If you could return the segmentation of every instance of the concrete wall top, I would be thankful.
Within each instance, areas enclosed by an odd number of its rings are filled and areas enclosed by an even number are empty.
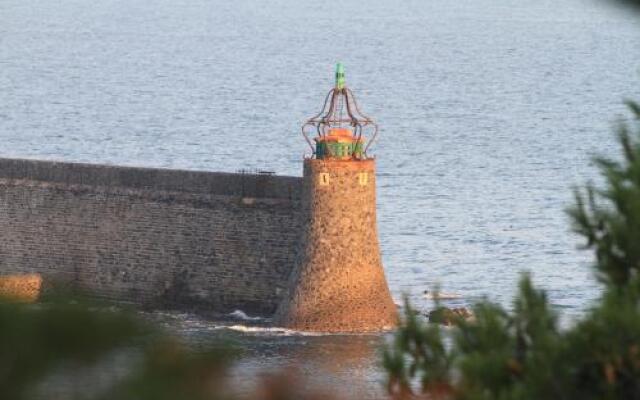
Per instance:
[[[0,179],[18,179],[77,185],[131,188],[133,189],[171,191],[188,193],[296,200],[300,199],[302,187],[302,178],[296,177],[249,173],[229,173],[118,166],[21,159],[10,159],[0,158]]]

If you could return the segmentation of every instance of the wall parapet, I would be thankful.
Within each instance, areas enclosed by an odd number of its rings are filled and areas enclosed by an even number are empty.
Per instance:
[[[28,180],[69,185],[81,185],[105,187],[114,187],[147,190],[229,196],[299,200],[301,195],[302,178],[298,177],[270,175],[268,174],[232,173],[121,166],[22,159],[12,159],[0,158],[0,179],[13,180]]]

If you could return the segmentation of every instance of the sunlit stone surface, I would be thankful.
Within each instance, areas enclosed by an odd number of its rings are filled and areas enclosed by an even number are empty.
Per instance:
[[[289,283],[290,292],[281,305],[275,319],[276,324],[300,330],[341,332],[350,331],[380,331],[396,326],[397,313],[388,288],[381,261],[376,223],[375,160],[325,160],[309,159],[304,162],[304,183],[302,199],[303,216],[306,220],[298,261]]]
[[[0,297],[23,302],[33,302],[37,300],[40,294],[42,283],[42,279],[40,275],[36,274],[27,274],[23,275],[8,275],[0,276]]]

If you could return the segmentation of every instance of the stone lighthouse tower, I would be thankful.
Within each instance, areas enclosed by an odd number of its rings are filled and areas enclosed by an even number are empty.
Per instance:
[[[305,221],[297,262],[289,281],[288,290],[273,319],[276,325],[299,330],[333,332],[355,332],[378,331],[394,327],[397,322],[397,311],[386,282],[380,255],[376,219],[375,160],[367,155],[367,150],[377,133],[377,124],[361,113],[351,90],[346,87],[343,66],[338,64],[336,74],[336,85],[328,94],[322,111],[304,124],[302,131],[313,152],[313,157],[304,160],[302,208]],[[308,130],[315,134],[313,142],[309,139]],[[373,134],[367,143],[365,131]]]

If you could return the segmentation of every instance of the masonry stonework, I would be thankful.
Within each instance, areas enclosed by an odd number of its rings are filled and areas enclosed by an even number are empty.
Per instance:
[[[293,266],[301,229],[300,206],[301,178],[253,174],[234,174],[78,164],[25,160],[0,159],[0,275],[37,273],[42,277],[44,288],[56,285],[79,289],[106,300],[129,303],[143,307],[226,312],[241,309],[249,313],[271,316],[284,294],[287,280]]]
[[[39,298],[42,283],[42,279],[40,275],[36,274],[23,274],[19,275],[4,275],[0,276],[0,297],[13,301],[26,302],[35,302]]]
[[[203,310],[222,314],[239,309],[251,314],[273,317],[274,324],[302,330],[325,331],[375,331],[395,325],[397,316],[382,269],[376,224],[375,161],[371,159],[355,160],[304,160],[304,178],[251,174],[236,174],[22,160],[0,159],[0,293],[12,293],[32,277],[37,277],[37,292],[53,287],[77,289],[97,298],[153,309]]]
[[[295,268],[289,280],[289,290],[279,307],[274,320],[275,324],[299,330],[345,332],[377,331],[395,326],[397,322],[397,311],[390,294],[381,263],[376,220],[375,159],[359,160],[306,159],[304,163],[304,181],[302,201],[303,232]]]

